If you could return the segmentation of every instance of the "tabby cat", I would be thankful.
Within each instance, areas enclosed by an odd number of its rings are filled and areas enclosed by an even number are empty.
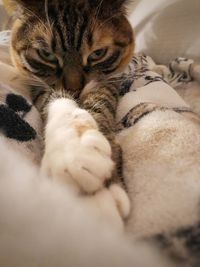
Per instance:
[[[16,20],[12,30],[11,53],[13,63],[21,73],[33,75],[44,82],[45,86],[41,88],[37,86],[31,89],[33,102],[41,112],[46,123],[45,138],[45,150],[43,162],[43,169],[51,175],[66,182],[77,185],[84,191],[93,192],[99,189],[109,177],[113,177],[112,181],[121,182],[120,168],[121,164],[121,155],[119,146],[115,141],[115,116],[118,99],[118,79],[114,78],[117,74],[122,72],[128,64],[132,56],[134,48],[134,41],[133,30],[126,17],[126,0],[57,0],[41,1],[29,0],[15,0],[11,3],[15,9]]]

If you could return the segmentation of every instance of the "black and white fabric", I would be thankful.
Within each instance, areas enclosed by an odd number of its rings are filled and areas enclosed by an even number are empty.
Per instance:
[[[148,56],[141,54],[136,54],[133,58],[125,73],[124,72],[120,95],[122,96],[118,110],[117,119],[121,129],[131,127],[135,121],[143,114],[148,114],[149,111],[154,110],[154,106],[160,106],[163,108],[168,109],[172,108],[178,112],[187,110],[190,111],[193,107],[187,103],[187,97],[186,100],[183,94],[181,99],[180,96],[176,91],[181,87],[187,87],[188,91],[193,86],[193,82],[199,83],[200,79],[200,65],[197,64],[192,60],[184,58],[178,58],[171,62],[170,62],[169,66],[158,65]],[[146,103],[150,103],[147,112],[147,107]],[[139,109],[141,113],[137,113]]]

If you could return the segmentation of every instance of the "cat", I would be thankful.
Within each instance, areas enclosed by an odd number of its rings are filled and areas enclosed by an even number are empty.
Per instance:
[[[132,28],[126,17],[126,10],[127,0],[65,0],[45,0],[40,1],[26,0],[13,0],[12,4],[15,11],[16,20],[12,28],[11,55],[14,66],[23,74],[28,75],[32,74],[46,84],[42,89],[37,87],[31,88],[33,102],[40,111],[45,122],[45,150],[42,165],[42,170],[60,181],[66,182],[88,193],[92,193],[101,188],[112,176],[112,182],[123,183],[121,172],[122,157],[120,148],[115,139],[116,126],[115,117],[118,100],[118,91],[119,83],[113,77],[124,70],[131,60],[134,49],[134,36]]]

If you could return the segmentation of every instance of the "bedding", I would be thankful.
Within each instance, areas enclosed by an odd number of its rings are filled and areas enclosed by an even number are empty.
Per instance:
[[[187,57],[199,61],[200,57],[199,46],[200,48],[200,38],[199,31],[200,19],[199,15],[200,11],[200,0],[172,0],[168,1],[164,0],[156,0],[152,1],[146,0],[137,0],[133,2],[133,6],[130,12],[130,20],[135,30],[136,36],[136,47],[138,52],[143,52],[150,56],[158,63],[167,64],[176,57]]]

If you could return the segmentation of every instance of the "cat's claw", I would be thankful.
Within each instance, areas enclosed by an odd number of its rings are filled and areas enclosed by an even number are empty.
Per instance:
[[[111,177],[114,166],[114,164],[111,158],[111,148],[109,143],[105,137],[99,131],[96,122],[88,112],[77,107],[76,103],[72,100],[64,99],[57,99],[51,103],[49,107],[48,120],[45,132],[45,151],[42,163],[42,171],[46,173],[54,179],[72,186],[86,193],[92,193],[102,188],[105,181]]]

